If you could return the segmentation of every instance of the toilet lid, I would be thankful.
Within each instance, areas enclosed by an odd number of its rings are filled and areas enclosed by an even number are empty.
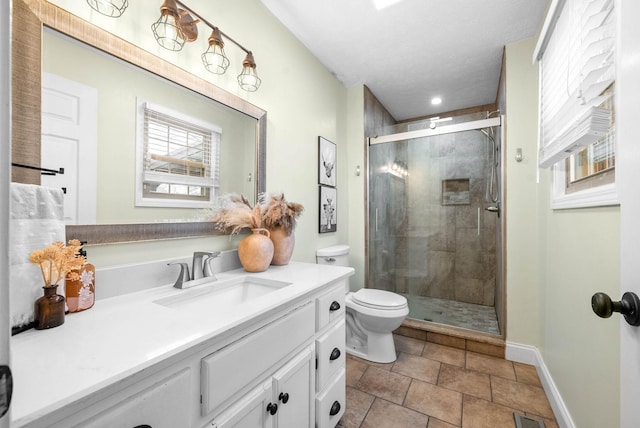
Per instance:
[[[398,309],[406,306],[407,302],[406,298],[398,294],[382,290],[363,288],[353,294],[353,300],[360,305],[371,308],[384,310],[385,309]]]

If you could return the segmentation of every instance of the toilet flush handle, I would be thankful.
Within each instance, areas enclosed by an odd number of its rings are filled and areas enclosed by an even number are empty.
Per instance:
[[[337,260],[333,257],[326,257],[325,260],[326,262],[331,263],[335,262]]]

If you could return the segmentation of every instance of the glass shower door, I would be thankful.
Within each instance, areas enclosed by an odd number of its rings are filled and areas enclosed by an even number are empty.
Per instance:
[[[497,213],[485,210],[494,205],[489,196],[493,151],[496,147],[492,131],[469,130],[458,132],[369,145],[369,200],[368,287],[400,293],[408,298],[410,310],[409,318],[447,324],[499,334],[495,312],[496,284],[496,237]]]

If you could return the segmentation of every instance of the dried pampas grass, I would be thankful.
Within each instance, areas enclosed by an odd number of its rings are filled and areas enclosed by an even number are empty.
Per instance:
[[[208,220],[218,223],[218,229],[235,235],[245,228],[262,228],[273,229],[279,227],[283,228],[288,234],[292,233],[296,226],[298,217],[302,214],[304,207],[300,204],[286,201],[283,194],[261,194],[257,204],[253,208],[244,196],[234,193],[229,193],[220,197],[208,216]]]
[[[302,214],[304,208],[300,203],[288,202],[285,199],[284,194],[274,195],[275,194],[267,195],[260,195],[259,203],[262,208],[262,220],[263,226],[269,229],[273,229],[279,227],[283,228],[289,235],[293,232],[296,226],[298,217]]]
[[[261,227],[260,210],[258,206],[252,208],[249,202],[244,196],[233,193],[221,196],[216,202],[216,205],[211,209],[211,213],[208,217],[208,220],[218,223],[217,228],[222,231],[229,231],[233,235],[238,234],[243,228],[257,228]]]

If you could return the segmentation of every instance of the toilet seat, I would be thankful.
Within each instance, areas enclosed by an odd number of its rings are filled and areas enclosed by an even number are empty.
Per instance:
[[[352,294],[353,301],[357,304],[368,308],[380,310],[395,310],[407,307],[407,301],[405,297],[394,293],[382,290],[364,288]]]

